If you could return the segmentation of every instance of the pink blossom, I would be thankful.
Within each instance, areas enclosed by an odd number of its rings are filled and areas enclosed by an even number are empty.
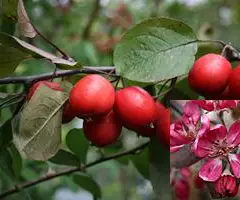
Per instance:
[[[201,111],[199,106],[193,102],[189,101],[185,105],[183,109],[183,115],[180,120],[176,121],[172,124],[170,126],[170,152],[174,152],[178,150],[187,144],[193,144],[193,147],[197,145],[198,140],[197,138],[210,128],[210,122],[206,116],[201,116]]]
[[[173,178],[171,180],[171,184],[175,192],[176,196],[178,200],[188,200],[190,193],[190,185],[189,180],[191,173],[190,169],[188,168],[183,168],[179,170],[175,169],[170,171]]]
[[[215,189],[216,193],[220,195],[220,197],[235,197],[238,192],[238,185],[236,181],[236,178],[230,175],[223,175],[214,183],[215,187]]]
[[[193,100],[193,102],[197,104],[203,109],[208,111],[219,110],[228,109],[226,108],[232,109],[236,107],[237,107],[238,101],[236,100]]]
[[[214,182],[221,176],[223,169],[223,163],[230,163],[231,168],[235,177],[240,179],[240,154],[236,154],[236,152],[240,143],[240,120],[232,124],[228,132],[226,127],[220,124],[213,127],[208,131],[204,133],[198,138],[198,142],[194,149],[194,153],[199,157],[207,159],[200,170],[199,175],[204,181]]]

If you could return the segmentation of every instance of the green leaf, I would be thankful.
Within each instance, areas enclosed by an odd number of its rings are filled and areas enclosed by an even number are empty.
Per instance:
[[[188,100],[189,98],[192,99],[198,99],[199,95],[192,90],[189,86],[187,78],[185,78],[180,81],[176,83],[175,88],[177,89],[185,95],[189,97]],[[183,98],[178,98],[181,99]]]
[[[104,149],[100,149],[103,151],[104,156],[112,155],[123,150],[124,148],[121,140],[120,140],[115,143],[106,147]],[[123,165],[128,165],[130,160],[130,156],[123,156],[121,157],[113,159]],[[125,133],[123,132],[127,129],[123,129],[122,133]]]
[[[66,144],[69,149],[79,158],[81,162],[86,163],[87,154],[89,147],[89,143],[85,137],[82,129],[73,129],[67,134],[66,139]]]
[[[17,10],[18,0],[2,0],[2,6],[1,6],[3,10],[3,14],[7,16],[8,17],[17,18]]]
[[[145,149],[139,154],[135,155],[131,155],[131,160],[138,171],[144,178],[149,179],[149,151],[147,148]]]
[[[8,146],[8,150],[11,156],[12,160],[12,169],[15,175],[15,177],[19,177],[21,173],[22,167],[22,158],[20,154],[14,144],[11,144],[9,148]]]
[[[1,125],[0,130],[0,151],[4,148],[11,142],[13,138],[12,133],[12,128],[11,119],[9,119],[9,120],[5,122],[5,123]]]
[[[157,200],[170,199],[172,198],[172,194],[170,188],[170,150],[165,147],[158,142],[157,139],[153,139],[151,142],[149,149],[150,149],[150,179],[153,186],[153,189],[156,195],[157,199]]]
[[[16,21],[11,20],[11,18],[8,18],[3,16],[1,19],[0,30],[3,32],[10,34],[14,34],[15,32],[16,24],[15,26]]]
[[[29,55],[17,49],[10,46],[4,45],[3,45],[0,40],[0,64],[1,68],[0,73],[0,78],[3,77],[5,77],[13,73],[19,64],[19,63],[23,61],[24,59],[29,58]]]
[[[166,94],[164,98],[167,100],[165,101],[176,100],[182,99],[187,100],[191,100],[192,98],[189,93],[183,92],[181,89],[177,88],[173,88],[171,91]]]
[[[80,162],[78,158],[78,157],[71,153],[64,150],[59,150],[56,155],[51,158],[50,159],[49,161],[53,162],[53,163],[61,165],[76,166],[80,166]]]
[[[8,106],[19,102],[20,101],[24,99],[22,98],[24,98],[22,94],[15,94],[1,93],[0,96],[0,109],[4,109],[3,108]]]
[[[72,90],[73,86],[70,82],[65,80],[66,81],[61,81],[60,84],[61,88],[63,88],[64,92],[68,94],[70,94],[71,90]]]
[[[144,21],[138,24],[128,31],[123,37],[121,42],[117,46],[114,53],[114,62],[118,73],[125,78],[139,82],[152,83],[168,79],[185,74],[188,72],[194,61],[197,50],[196,37],[192,29],[182,22],[166,18],[152,18]]]
[[[16,96],[14,94],[4,93],[5,92],[0,92],[0,104],[2,100],[4,100],[9,97]]]
[[[12,179],[14,179],[15,176],[14,173],[12,166],[12,158],[10,152],[6,149],[8,148],[6,148],[1,151],[0,152],[0,171],[5,173],[7,175]]]
[[[14,141],[18,149],[21,154],[29,159],[38,160],[47,160],[51,157],[56,154],[58,150],[61,143],[61,130],[62,112],[62,108],[65,103],[68,99],[68,95],[66,93],[59,91],[55,91],[49,88],[44,85],[40,85],[42,86],[38,87],[31,99],[24,107],[20,115],[20,120],[16,119],[16,124],[19,120],[19,126],[18,130],[14,134]]]
[[[91,193],[92,193],[92,195],[96,198],[101,198],[101,191],[100,187],[91,177],[87,175],[82,173],[79,173],[73,176],[73,181],[77,184],[83,189]]]
[[[43,50],[32,45],[13,36],[11,36],[2,32],[0,32],[0,43],[4,48],[8,47],[9,48],[15,49],[15,51],[21,52],[25,54],[27,53],[29,58],[31,56],[35,58],[45,58],[49,60],[53,63],[57,65],[59,69],[69,69],[82,68],[82,65],[78,62],[66,60],[56,56],[50,53]],[[1,55],[0,57],[1,59]],[[1,65],[1,61],[0,63]]]

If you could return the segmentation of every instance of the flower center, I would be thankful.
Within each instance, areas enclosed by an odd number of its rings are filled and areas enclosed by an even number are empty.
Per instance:
[[[183,131],[184,137],[185,137],[189,140],[194,140],[196,137],[197,133],[194,126],[192,124],[187,126],[187,124],[186,126],[183,122]]]
[[[236,147],[229,147],[229,145],[226,140],[226,139],[222,140],[217,140],[213,143],[212,150],[209,156],[210,157],[227,157],[227,156],[230,152],[234,151]]]

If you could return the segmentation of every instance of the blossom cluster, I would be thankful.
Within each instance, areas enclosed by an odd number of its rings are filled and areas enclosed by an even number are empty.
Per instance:
[[[196,159],[200,164],[198,178],[206,183],[210,183],[214,186],[215,190],[219,197],[231,197],[236,195],[238,191],[238,180],[240,177],[240,150],[239,146],[240,144],[240,120],[235,121],[227,128],[222,117],[223,112],[227,112],[237,107],[240,101],[235,100],[193,100],[187,102],[184,106],[182,116],[170,125],[170,150],[171,154],[176,153],[186,146],[188,146],[191,152],[197,159]],[[187,175],[181,171],[186,171],[186,167],[184,169],[177,170],[179,175],[174,177],[186,177],[181,179],[181,183],[175,181],[180,179],[179,178],[172,178],[171,183],[176,190],[176,194],[180,200],[188,200],[189,188],[187,182]],[[210,112],[215,112],[219,120],[214,122],[206,115]],[[184,198],[180,197],[177,193],[184,194]],[[184,182],[185,187],[179,187],[179,183],[182,186]]]

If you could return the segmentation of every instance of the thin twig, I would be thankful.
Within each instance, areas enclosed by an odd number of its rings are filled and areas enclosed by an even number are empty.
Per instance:
[[[70,56],[69,56],[62,50],[58,47],[46,37],[32,24],[33,27],[37,34],[44,40],[53,47],[59,52],[61,53],[63,57],[62,58],[70,61],[73,60]]]
[[[95,0],[93,4],[94,4],[93,7],[93,8],[87,23],[83,31],[82,38],[84,40],[88,39],[89,38],[91,29],[94,21],[97,17],[99,13],[100,9],[100,0]]]
[[[19,98],[20,97],[24,95],[24,93],[20,92],[22,93],[19,93],[15,95],[10,98],[7,98],[7,100],[2,102],[1,104],[0,102],[0,108],[1,110],[3,106],[8,103],[14,101],[14,100]]]
[[[130,150],[125,151],[107,156],[99,159],[95,161],[89,163],[80,167],[73,167],[58,173],[50,174],[44,176],[36,180],[20,184],[13,188],[1,194],[0,195],[0,199],[2,199],[3,198],[19,192],[19,188],[23,189],[31,187],[46,181],[59,177],[82,171],[87,169],[88,168],[101,163],[114,159],[128,155],[133,154],[136,152],[145,148],[148,146],[149,142],[147,142],[143,144]]]
[[[181,116],[183,115],[183,112],[180,106],[180,105],[173,101],[170,101],[170,107],[174,110]]]
[[[153,97],[155,98],[157,98],[163,95],[161,94],[164,92],[162,92],[164,88],[167,84],[167,83],[171,81],[171,79],[168,79],[168,80],[164,82],[159,91],[157,95],[155,96]],[[168,90],[163,93],[166,94],[165,92],[168,92]]]
[[[15,101],[8,104],[6,104],[0,107],[0,110],[13,105],[21,102],[24,98],[23,96],[21,97]]]
[[[49,80],[53,78],[56,78],[70,76],[76,74],[81,74],[79,73],[86,74],[90,74],[94,73],[103,74],[109,74],[107,73],[115,69],[113,66],[99,67],[87,67],[87,66],[80,69],[68,70],[58,70],[53,76],[53,73],[51,72],[38,75],[28,76],[12,77],[8,77],[1,79],[0,80],[0,85],[3,84],[30,84],[38,81],[45,80]],[[111,76],[118,77],[117,75],[113,74],[111,74]]]

